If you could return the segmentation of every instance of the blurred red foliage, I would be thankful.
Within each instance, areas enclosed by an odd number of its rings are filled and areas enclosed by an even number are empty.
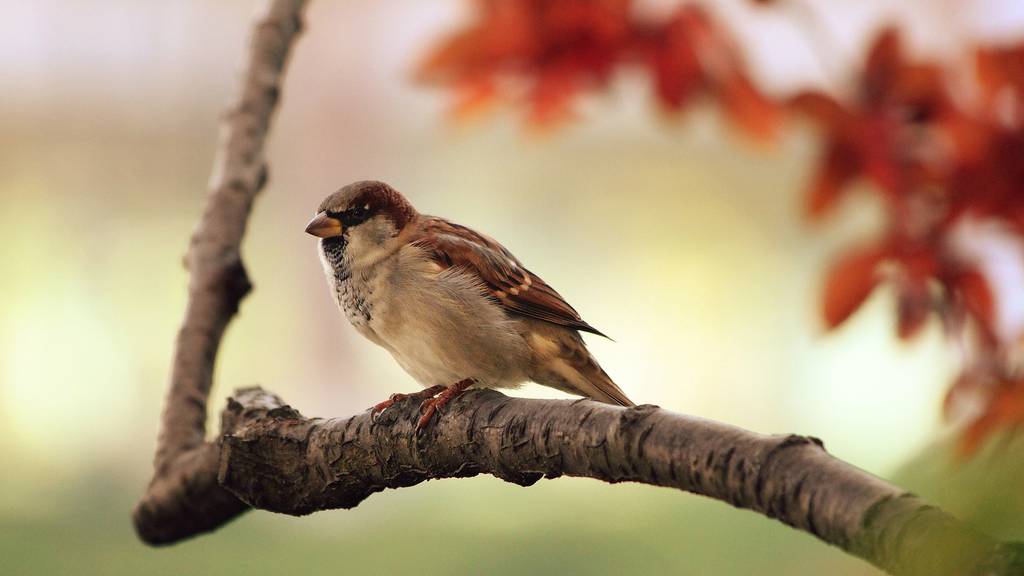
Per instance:
[[[605,87],[618,65],[639,64],[650,70],[660,103],[669,111],[679,111],[697,96],[706,95],[719,102],[736,125],[755,137],[772,138],[782,110],[760,94],[743,72],[744,66],[738,54],[700,8],[689,6],[679,9],[670,20],[655,24],[631,18],[632,0],[480,0],[475,3],[478,14],[472,25],[451,35],[420,65],[420,80],[449,84],[457,90],[456,115],[463,116],[502,95],[527,104],[529,122],[536,127],[546,127],[570,117],[573,99],[585,91]]]
[[[421,79],[454,86],[459,95],[456,112],[463,116],[500,97],[526,105],[530,126],[547,127],[570,118],[575,100],[584,92],[604,89],[619,66],[634,66],[649,72],[657,102],[666,112],[679,113],[698,101],[716,104],[737,129],[761,142],[771,142],[785,117],[801,117],[816,125],[821,137],[820,158],[807,188],[807,217],[819,221],[827,216],[855,181],[869,182],[884,204],[888,229],[871,245],[853,248],[838,258],[826,278],[823,311],[826,327],[835,329],[854,313],[882,281],[893,287],[897,296],[896,324],[898,337],[908,340],[920,332],[934,312],[951,337],[968,344],[962,372],[947,394],[947,414],[963,403],[984,407],[969,415],[960,446],[968,455],[994,430],[1024,425],[1024,376],[1012,356],[1024,341],[1021,334],[1002,334],[997,328],[997,299],[981,264],[956,246],[956,230],[969,221],[996,223],[1024,241],[1024,46],[978,48],[967,98],[952,90],[960,76],[938,65],[908,61],[896,29],[883,30],[873,42],[849,99],[814,91],[783,99],[766,97],[749,78],[746,66],[730,35],[697,5],[685,4],[663,21],[638,18],[630,0],[475,0],[475,20],[448,38],[423,62]],[[778,3],[760,0],[765,9],[774,9]]]

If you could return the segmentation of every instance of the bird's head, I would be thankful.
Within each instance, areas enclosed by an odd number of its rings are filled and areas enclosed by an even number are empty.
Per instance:
[[[377,181],[360,181],[348,185],[327,197],[320,205],[315,216],[306,227],[306,232],[321,239],[321,246],[326,260],[336,267],[346,258],[351,262],[374,260],[387,254],[397,242],[396,237],[417,215],[416,211],[403,195],[385,183]]]

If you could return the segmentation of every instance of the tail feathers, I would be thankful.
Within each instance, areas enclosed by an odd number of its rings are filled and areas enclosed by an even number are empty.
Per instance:
[[[533,352],[533,372],[529,377],[537,383],[589,398],[601,402],[629,407],[635,405],[605,372],[591,355],[577,332],[554,328],[538,323],[526,339]]]
[[[591,370],[584,370],[582,375],[585,379],[585,385],[581,386],[581,392],[587,397],[600,402],[619,405],[629,407],[635,405],[601,367],[594,363]]]

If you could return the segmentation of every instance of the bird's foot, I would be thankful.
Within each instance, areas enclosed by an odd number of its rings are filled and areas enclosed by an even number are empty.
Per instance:
[[[434,397],[427,399],[421,406],[421,416],[418,421],[416,427],[417,433],[425,429],[437,412],[442,409],[452,400],[464,392],[476,382],[472,379],[465,379],[444,389]]]
[[[370,408],[372,421],[376,421],[381,413],[395,404],[408,398],[416,398],[424,400],[432,399],[440,393],[446,390],[446,387],[437,385],[418,392],[409,394],[399,393],[392,394],[389,399],[379,403]]]

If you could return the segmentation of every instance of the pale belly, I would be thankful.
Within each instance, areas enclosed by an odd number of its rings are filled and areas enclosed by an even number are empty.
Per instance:
[[[420,340],[416,342],[393,341],[387,343],[386,347],[400,366],[419,383],[424,387],[428,387],[439,384],[444,385],[452,384],[473,376],[467,373],[476,371],[471,367],[465,365],[457,359],[447,358],[445,349],[430,342]]]
[[[507,318],[499,306],[481,295],[478,286],[464,278],[444,274],[408,282],[379,283],[364,289],[387,298],[375,298],[371,307],[347,310],[346,314],[358,331],[390,352],[401,367],[423,386],[450,385],[468,378],[476,380],[479,387],[515,387],[527,380],[530,353],[515,321]]]

